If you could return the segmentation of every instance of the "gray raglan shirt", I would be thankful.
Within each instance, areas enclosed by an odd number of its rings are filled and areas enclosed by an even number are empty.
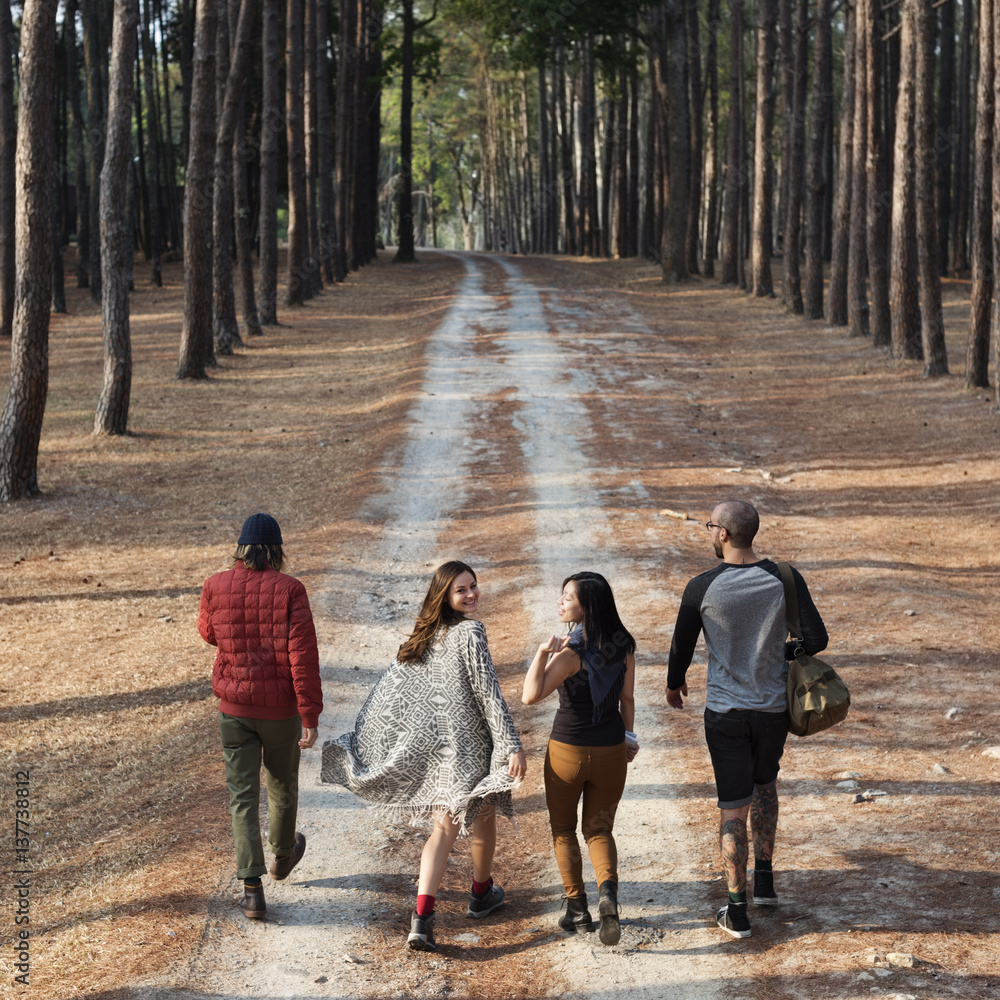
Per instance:
[[[714,569],[692,579],[685,588],[670,649],[667,684],[672,691],[682,687],[700,632],[704,631],[709,653],[706,699],[706,707],[719,713],[739,709],[778,713],[787,710],[787,659],[793,655],[794,644],[786,642],[787,632],[784,590],[777,563],[764,559],[748,566],[722,562]],[[827,631],[801,575],[793,568],[805,651],[811,655],[822,651],[828,643]]]

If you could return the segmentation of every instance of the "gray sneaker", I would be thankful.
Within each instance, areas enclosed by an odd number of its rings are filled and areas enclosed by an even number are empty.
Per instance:
[[[495,884],[491,879],[489,888],[481,897],[470,893],[470,899],[467,911],[467,917],[480,918],[487,916],[503,905],[505,894],[503,888]]]
[[[434,913],[422,916],[413,911],[411,918],[411,928],[407,940],[407,945],[411,950],[424,951],[433,951],[437,948],[434,936]]]

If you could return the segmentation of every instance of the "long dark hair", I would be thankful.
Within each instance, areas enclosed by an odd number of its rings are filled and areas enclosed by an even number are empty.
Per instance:
[[[614,662],[629,653],[634,653],[636,646],[635,640],[623,624],[618,613],[612,589],[607,580],[600,573],[585,571],[568,576],[563,582],[563,590],[568,582],[575,582],[577,598],[583,610],[583,627],[584,639],[588,649],[601,654],[605,661]]]
[[[458,561],[449,561],[438,567],[433,576],[411,635],[399,648],[396,658],[401,662],[414,662],[423,658],[439,630],[464,619],[463,615],[457,612],[451,607],[448,599],[451,587],[456,578],[466,572],[471,573],[476,582],[476,572],[465,563]]]

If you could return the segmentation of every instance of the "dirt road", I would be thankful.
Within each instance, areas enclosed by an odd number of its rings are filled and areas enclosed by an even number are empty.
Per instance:
[[[463,917],[469,867],[459,851],[440,898],[437,955],[412,954],[403,949],[421,836],[405,829],[379,830],[349,793],[315,784],[319,755],[305,762],[300,824],[310,843],[304,860],[287,884],[267,884],[268,921],[246,922],[234,907],[236,883],[226,886],[196,954],[135,993],[153,999],[411,996],[637,998],[948,996],[996,995],[996,848],[975,824],[991,820],[996,764],[981,751],[999,742],[995,710],[980,701],[986,645],[965,653],[970,629],[991,641],[997,630],[985,617],[997,562],[960,556],[977,511],[996,528],[997,510],[986,501],[997,475],[991,451],[958,445],[947,460],[927,453],[912,399],[872,401],[872,418],[846,403],[839,429],[803,407],[797,390],[825,363],[832,395],[844,391],[872,357],[844,341],[802,342],[786,357],[789,327],[773,320],[774,304],[745,303],[746,319],[765,330],[753,343],[740,341],[742,317],[716,315],[703,288],[681,291],[654,309],[644,296],[578,286],[568,270],[548,262],[467,256],[465,279],[425,352],[426,365],[398,446],[380,469],[381,483],[345,518],[323,587],[313,587],[328,708],[320,738],[344,732],[414,617],[431,569],[446,557],[463,557],[479,571],[483,613],[502,682],[530,756],[530,773],[518,797],[519,830],[501,830],[496,874],[510,901],[497,915],[479,923]],[[861,697],[844,731],[791,745],[783,767],[785,803],[776,862],[781,908],[752,914],[754,938],[741,944],[722,936],[710,917],[725,895],[715,843],[716,812],[699,721],[704,671],[692,670],[690,712],[668,713],[662,691],[673,616],[684,580],[713,564],[702,522],[717,498],[745,496],[763,509],[762,551],[797,559],[831,628],[834,656]],[[624,925],[620,947],[605,950],[593,937],[564,940],[554,932],[561,894],[545,827],[540,757],[554,704],[527,711],[519,704],[520,672],[533,647],[555,629],[554,602],[565,573],[597,568],[614,583],[622,615],[639,639],[636,727],[642,743],[618,816]],[[893,513],[920,531],[921,507],[905,496],[906,476],[956,520],[936,535],[939,551],[926,558],[858,516]],[[919,670],[928,685],[902,703],[899,682]],[[868,425],[896,417],[895,439],[869,437]],[[880,793],[855,806],[839,782]],[[849,658],[863,651],[872,674],[853,671]],[[966,714],[957,726],[943,718],[952,701]],[[912,968],[889,962],[889,952],[916,955]],[[945,702],[933,697],[943,676],[950,678]]]

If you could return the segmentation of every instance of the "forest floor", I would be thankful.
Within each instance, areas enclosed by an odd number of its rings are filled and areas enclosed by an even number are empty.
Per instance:
[[[82,995],[107,1000],[337,997],[604,998],[984,998],[1000,994],[1000,848],[995,837],[1000,721],[996,696],[1000,421],[988,391],[964,391],[961,374],[925,381],[919,362],[895,362],[866,342],[702,278],[667,289],[654,266],[633,262],[422,253],[416,266],[392,266],[386,254],[240,349],[202,382],[176,382],[183,270],[168,264],[159,290],[138,269],[132,324],[135,366],[129,436],[97,440],[91,433],[102,368],[100,312],[85,290],[69,289],[70,312],[51,321],[49,394],[38,467],[43,497],[0,508],[0,717],[7,788],[5,878],[30,890],[28,910],[3,893],[1,995],[54,1000]],[[404,949],[422,837],[418,830],[378,827],[346,791],[317,785],[319,750],[303,755],[300,825],[310,841],[303,861],[286,883],[265,882],[269,918],[251,923],[240,915],[210,669],[212,656],[194,627],[202,580],[226,564],[244,517],[265,509],[280,520],[291,570],[309,589],[320,638],[326,705],[320,740],[343,733],[411,623],[434,565],[455,556],[477,568],[492,652],[530,762],[517,802],[518,829],[501,826],[495,874],[509,902],[486,921],[464,917],[469,862],[460,844],[440,895],[436,955]],[[753,938],[734,942],[713,925],[724,898],[713,786],[703,734],[704,650],[695,655],[686,710],[668,710],[663,693],[672,623],[686,579],[715,565],[704,523],[718,499],[748,498],[763,514],[758,552],[793,561],[805,575],[832,637],[827,657],[850,684],[854,704],[847,722],[820,737],[789,741],[781,771],[782,808],[775,863],[779,908],[752,912]],[[617,948],[555,933],[561,895],[547,831],[540,763],[555,700],[525,710],[518,698],[527,657],[557,626],[553,607],[565,573],[598,568],[612,580],[623,619],[636,636],[639,752],[617,818],[624,934]],[[944,302],[952,370],[963,370],[969,283],[946,281]],[[29,772],[31,846],[27,859],[14,859],[14,784],[17,773]],[[30,984],[14,981],[12,937],[29,928]]]

